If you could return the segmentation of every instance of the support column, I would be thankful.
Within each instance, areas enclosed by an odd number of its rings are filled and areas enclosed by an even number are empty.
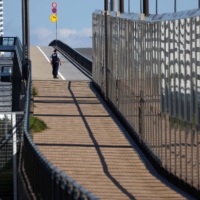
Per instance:
[[[149,14],[149,0],[143,0],[143,12],[145,16],[148,16]]]
[[[30,32],[29,15],[29,0],[22,0],[22,38],[23,54],[23,74],[28,74],[27,73],[27,68],[29,64],[30,58]],[[27,78],[23,75],[23,79],[25,79]]]
[[[124,0],[120,0],[120,13],[124,13]]]
[[[20,101],[21,85],[21,75],[20,70],[18,66],[18,64],[17,55],[15,51],[14,53],[13,63],[12,80],[12,111],[15,112],[20,111]]]
[[[22,37],[23,39],[22,38],[23,52],[23,59],[30,59],[30,33],[29,16],[29,0],[22,0],[22,30],[23,28],[22,33]]]
[[[0,1],[0,37],[3,37],[4,32],[3,31],[3,1],[4,0]],[[4,54],[4,52],[0,52],[0,55]]]
[[[110,0],[110,4],[111,2],[110,7],[110,11],[112,11],[119,12],[120,10],[120,0]]]
[[[107,20],[108,4],[108,0],[104,0],[104,8],[105,14],[104,12],[105,18],[105,66],[106,64],[105,68],[105,72],[106,86],[105,97],[107,101],[108,98],[108,78],[107,74],[108,68],[108,45],[107,30]]]
[[[158,14],[158,0],[156,0],[156,14]]]
[[[174,12],[177,12],[177,2],[178,1],[174,0]]]
[[[12,125],[13,129],[12,131],[13,137],[12,135],[13,139],[13,200],[17,200],[17,142],[16,127],[16,114],[14,113],[12,113],[12,118],[11,116],[12,121]]]

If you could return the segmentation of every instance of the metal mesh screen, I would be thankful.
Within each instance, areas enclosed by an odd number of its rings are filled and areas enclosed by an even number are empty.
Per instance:
[[[17,153],[19,149],[21,143],[23,130],[23,113],[0,113],[0,198],[5,199],[13,199],[13,195],[16,195],[17,185],[16,186],[17,180],[16,182],[17,176],[17,169],[18,157]]]
[[[108,70],[107,74],[108,84],[108,98],[126,120],[136,132],[136,134],[142,141],[145,146],[161,166],[185,182],[199,190],[200,190],[200,117],[200,33],[200,13],[198,9],[191,12],[184,12],[173,14],[154,15],[150,16],[144,20],[140,20],[139,14],[123,14],[119,17],[112,13],[108,17],[108,36],[109,40],[108,45]],[[104,38],[104,15],[99,11],[94,11],[93,16],[93,80],[104,92],[105,90],[105,55],[98,52],[104,52],[105,47],[103,42]]]

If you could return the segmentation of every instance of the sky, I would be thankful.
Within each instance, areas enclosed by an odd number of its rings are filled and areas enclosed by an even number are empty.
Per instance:
[[[57,4],[58,18],[57,25],[58,35],[58,39],[74,48],[88,47],[92,47],[92,14],[96,9],[103,10],[104,6],[104,0],[54,0]],[[29,0],[30,4],[30,40],[31,46],[48,46],[50,42],[56,38],[56,24],[51,22],[49,19],[52,13],[52,5],[53,0]],[[3,0],[3,5],[4,36],[18,36],[21,40],[22,36],[22,22],[21,0]],[[177,0],[177,11],[181,11],[194,9],[198,8],[198,0]],[[158,0],[158,13],[170,13],[174,11],[174,0]],[[136,13],[140,13],[140,0],[130,0],[130,11]],[[150,8],[150,14],[155,14],[155,0],[149,0]],[[125,12],[128,12],[128,0],[124,0],[125,4]]]

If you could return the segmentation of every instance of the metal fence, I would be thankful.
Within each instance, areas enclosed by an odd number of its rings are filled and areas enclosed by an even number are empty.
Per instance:
[[[22,74],[22,64],[23,56],[22,51],[23,51],[21,42],[19,38],[17,37],[0,37],[0,51],[7,52],[15,52],[17,57],[18,66],[21,74]],[[3,57],[0,58],[3,59]]]
[[[32,189],[31,188],[30,194],[34,196],[37,199],[46,199],[50,200],[59,199],[63,200],[67,199],[76,200],[86,200],[84,199],[93,200],[98,200],[94,195],[87,191],[81,186],[61,171],[45,158],[46,157],[42,154],[34,143],[29,133],[29,120],[30,106],[31,84],[31,64],[28,67],[28,78],[26,96],[26,104],[24,126],[24,138],[23,157],[23,161],[25,173],[29,183]]]
[[[150,15],[148,18],[140,19],[145,16],[137,14],[123,14],[117,18],[117,13],[111,12],[108,18],[107,28],[108,48],[108,65],[106,70],[105,61],[105,33],[104,14],[98,10],[93,13],[93,79],[96,84],[101,89],[102,93],[106,93],[107,86],[107,99],[126,120],[131,127],[135,130],[137,137],[159,165],[198,191],[200,191],[200,10],[195,10],[177,13],[158,15]]]
[[[18,153],[20,146],[22,142],[23,130],[23,118],[24,114],[19,112],[17,113],[10,113],[6,112],[8,113],[0,113],[0,199],[14,199],[14,196],[18,195],[17,194],[17,176],[18,156],[19,158]]]

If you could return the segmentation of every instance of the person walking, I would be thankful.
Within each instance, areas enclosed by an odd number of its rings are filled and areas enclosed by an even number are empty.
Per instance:
[[[54,49],[54,52],[51,57],[51,64],[53,69],[52,74],[53,74],[53,78],[58,78],[58,77],[57,74],[58,76],[59,63],[61,66],[61,60],[59,54],[58,55],[58,50],[56,49]]]

